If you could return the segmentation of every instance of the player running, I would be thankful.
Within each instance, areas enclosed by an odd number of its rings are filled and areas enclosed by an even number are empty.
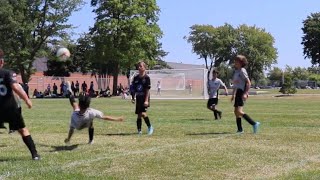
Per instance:
[[[0,124],[3,122],[8,122],[9,124],[10,130],[18,130],[18,131],[29,150],[32,156],[32,160],[40,160],[40,157],[36,149],[36,147],[29,131],[26,127],[24,120],[21,113],[21,109],[16,101],[14,93],[15,93],[27,104],[28,108],[32,108],[32,103],[25,92],[17,82],[16,79],[16,74],[8,70],[3,68],[4,64],[4,52],[0,48]]]
[[[243,111],[244,102],[248,99],[248,94],[251,84],[251,82],[248,76],[246,69],[244,68],[248,63],[246,57],[242,55],[238,55],[235,57],[234,66],[235,70],[233,76],[233,91],[231,101],[235,100],[234,101],[234,113],[236,117],[237,129],[238,127],[237,133],[241,134],[244,132],[242,127],[241,118],[242,117],[250,124],[252,125],[253,129],[253,133],[257,133],[258,129],[260,125],[260,122],[256,122],[247,114]]]
[[[225,95],[228,95],[228,90],[226,86],[222,81],[222,80],[218,78],[219,71],[213,70],[212,73],[212,79],[208,81],[208,88],[209,98],[207,104],[207,108],[213,112],[216,121],[219,117],[220,120],[222,116],[222,112],[218,110],[217,110],[216,106],[218,105],[218,97],[219,93],[218,92],[221,85],[223,87],[225,91]]]

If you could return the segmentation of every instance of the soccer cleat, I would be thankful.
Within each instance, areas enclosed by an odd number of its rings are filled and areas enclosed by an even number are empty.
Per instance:
[[[260,124],[260,122],[256,122],[255,126],[254,124],[253,127],[253,132],[255,135],[258,131]]]
[[[235,133],[239,134],[243,134],[244,133],[243,129],[242,131],[240,131],[239,130]]]
[[[87,143],[90,145],[94,144],[94,140],[91,140]]]
[[[13,130],[9,130],[8,134],[12,134],[16,131]]]
[[[154,130],[152,126],[148,127],[148,135],[152,135]]]
[[[32,159],[33,160],[37,161],[41,159],[40,156],[41,155],[36,154],[38,155],[33,156]]]
[[[220,110],[217,114],[220,120],[222,117],[222,112]]]
[[[142,131],[140,131],[142,130],[138,131],[138,135],[141,136],[142,135]]]

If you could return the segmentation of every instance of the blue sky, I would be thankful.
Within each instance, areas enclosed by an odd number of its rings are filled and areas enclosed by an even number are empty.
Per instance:
[[[311,13],[320,12],[320,1],[288,0],[230,0],[226,1],[218,0],[158,0],[157,3],[161,10],[160,19],[158,23],[164,34],[161,40],[163,44],[163,49],[170,53],[163,60],[173,62],[180,62],[190,64],[204,64],[204,60],[198,58],[198,56],[192,53],[191,45],[186,42],[183,37],[188,35],[190,31],[190,27],[195,24],[209,24],[215,26],[220,26],[227,22],[235,27],[242,24],[246,24],[251,26],[255,25],[260,28],[264,28],[268,32],[275,38],[275,46],[278,50],[278,64],[274,65],[282,68],[286,65],[294,67],[309,67],[311,64],[309,59],[304,59],[301,42],[302,32],[301,28],[303,27],[302,21],[306,19]],[[90,1],[86,0],[88,3],[83,7],[81,11],[74,13],[70,19],[70,23],[77,27],[74,31],[78,33],[88,32],[89,27],[93,26],[95,14],[91,13]]]

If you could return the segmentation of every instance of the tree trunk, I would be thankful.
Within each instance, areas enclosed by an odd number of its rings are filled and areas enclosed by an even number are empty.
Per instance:
[[[114,68],[113,75],[113,93],[112,91],[113,96],[116,96],[117,94],[118,77],[119,71],[119,64],[117,63]]]
[[[204,56],[206,67],[206,69],[208,69],[207,58],[207,56]]]
[[[21,66],[20,65],[19,69],[22,81],[23,84],[28,83],[29,79],[27,76],[27,75],[23,67]]]

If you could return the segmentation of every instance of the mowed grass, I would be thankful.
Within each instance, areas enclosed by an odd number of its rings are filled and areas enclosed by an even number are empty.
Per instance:
[[[245,106],[245,112],[254,119],[261,122],[261,128],[258,134],[252,134],[252,128],[247,122],[243,121],[245,133],[241,135],[236,134],[236,125],[233,113],[233,106],[229,97],[221,96],[219,103],[219,107],[223,112],[222,120],[213,120],[213,114],[206,109],[206,100],[151,100],[151,105],[148,114],[155,129],[153,136],[146,135],[146,126],[143,122],[143,135],[139,137],[136,133],[136,116],[134,112],[134,106],[130,101],[117,98],[102,98],[92,99],[91,107],[102,110],[106,115],[119,116],[124,115],[125,122],[115,122],[95,120],[95,141],[94,145],[88,145],[88,130],[76,131],[69,145],[63,143],[67,135],[71,110],[68,99],[33,99],[34,108],[30,110],[23,106],[23,112],[27,126],[30,130],[42,159],[41,161],[32,161],[29,153],[17,132],[9,136],[6,131],[2,130],[0,145],[0,179],[320,179],[320,125],[319,114],[320,96],[311,95],[307,96],[274,97],[270,95],[251,96]]]

